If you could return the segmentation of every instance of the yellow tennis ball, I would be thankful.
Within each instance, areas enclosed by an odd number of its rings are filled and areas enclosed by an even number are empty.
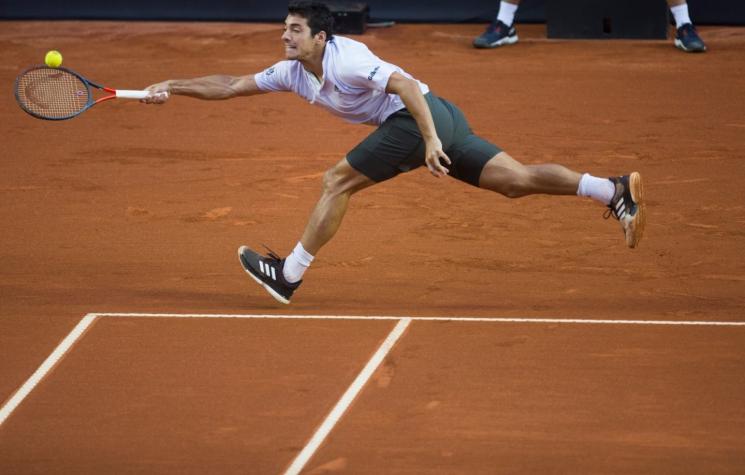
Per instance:
[[[46,65],[52,68],[57,68],[61,66],[63,60],[62,56],[59,52],[55,50],[51,50],[46,53],[45,60]]]

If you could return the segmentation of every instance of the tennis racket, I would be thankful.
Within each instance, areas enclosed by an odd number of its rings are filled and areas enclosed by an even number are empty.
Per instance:
[[[151,93],[145,90],[118,90],[102,86],[86,79],[78,73],[66,68],[51,68],[43,65],[29,68],[20,74],[15,80],[15,98],[22,109],[29,114],[37,118],[49,120],[63,120],[75,117],[99,103],[116,98],[131,99],[143,99]],[[97,99],[93,98],[93,89],[97,89],[109,94]]]

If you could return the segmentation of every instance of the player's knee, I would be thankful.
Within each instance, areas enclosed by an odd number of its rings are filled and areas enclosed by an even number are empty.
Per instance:
[[[500,190],[501,194],[508,198],[515,199],[513,198],[518,198],[522,197],[526,195],[525,188],[516,183],[509,183]]]
[[[519,198],[527,195],[530,187],[529,180],[524,176],[515,173],[508,182],[504,183],[500,191],[505,196],[509,198]]]
[[[334,166],[326,171],[324,174],[322,184],[322,190],[324,194],[331,195],[338,195],[349,191],[347,184],[349,183],[345,173],[339,166]]]
[[[500,173],[482,174],[479,184],[480,188],[485,188],[499,193],[508,198],[519,198],[527,195],[530,187],[530,179],[523,174],[515,172],[511,170],[504,170]]]

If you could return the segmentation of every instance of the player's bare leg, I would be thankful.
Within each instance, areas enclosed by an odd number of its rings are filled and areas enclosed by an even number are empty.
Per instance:
[[[558,164],[523,165],[502,151],[486,163],[482,171],[479,182],[481,188],[492,190],[510,198],[516,198],[532,194],[575,195],[590,197],[606,205],[609,209],[605,217],[614,216],[622,226],[627,246],[633,248],[637,246],[644,232],[646,215],[641,175],[637,172],[609,179],[594,177],[588,174],[580,174]]]
[[[340,226],[351,196],[358,191],[375,184],[372,180],[357,171],[348,164],[347,160],[343,159],[325,173],[323,180],[322,194],[309,219],[301,239],[302,245],[307,252],[314,255],[334,236]]]
[[[554,164],[528,165],[523,165],[504,152],[500,152],[485,164],[480,177],[479,187],[497,192],[511,198],[515,198],[533,194],[572,195],[576,195],[582,175],[563,166]]]
[[[246,272],[280,302],[287,304],[302,281],[302,276],[311,263],[315,254],[337,233],[347,209],[349,200],[352,194],[376,183],[355,170],[343,159],[324,174],[322,194],[311,215],[302,237],[288,257],[284,259],[271,252],[265,256],[254,251],[245,246],[241,246],[238,251],[240,262]]]

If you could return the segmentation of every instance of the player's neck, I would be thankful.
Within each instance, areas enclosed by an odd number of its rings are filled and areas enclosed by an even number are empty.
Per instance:
[[[300,60],[304,68],[308,71],[315,75],[320,81],[323,77],[323,60],[325,49],[325,44],[323,47],[316,51],[308,57]]]

